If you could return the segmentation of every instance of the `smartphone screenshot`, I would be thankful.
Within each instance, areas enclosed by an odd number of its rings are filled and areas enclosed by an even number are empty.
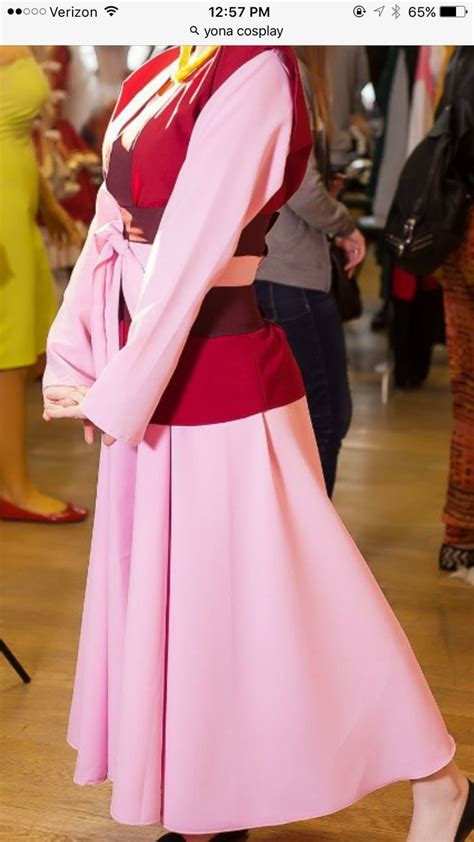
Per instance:
[[[0,683],[3,735],[0,794],[2,835],[11,842],[245,842],[468,842],[474,831],[474,660],[474,58],[472,1],[288,0],[220,2],[196,0],[0,1],[0,555],[2,566]]]

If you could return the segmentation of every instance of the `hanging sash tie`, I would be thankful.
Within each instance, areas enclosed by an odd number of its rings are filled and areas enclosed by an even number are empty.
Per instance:
[[[147,258],[152,246],[130,242],[123,235],[123,220],[119,218],[108,222],[96,230],[95,234],[98,250],[98,256],[93,273],[92,296],[92,310],[94,317],[91,328],[91,336],[96,372],[96,376],[100,373],[114,354],[118,353],[120,347],[119,338],[119,309],[122,289],[129,309],[133,316],[140,292]]]

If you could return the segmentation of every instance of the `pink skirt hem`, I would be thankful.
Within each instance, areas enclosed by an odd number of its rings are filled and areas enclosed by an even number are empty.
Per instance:
[[[322,812],[305,816],[296,816],[285,819],[280,819],[269,822],[265,825],[252,825],[243,821],[240,826],[229,826],[199,830],[203,834],[233,832],[244,829],[257,829],[271,826],[275,827],[300,822],[312,821],[339,812],[352,806],[362,799],[374,792],[400,782],[416,780],[428,777],[443,769],[454,759],[456,752],[456,745],[452,737],[452,751],[446,759],[437,763],[427,771],[396,776],[357,795],[352,796],[350,800],[332,807]],[[140,822],[124,820],[110,812],[111,818],[118,823],[128,826],[149,826],[161,823],[159,819]],[[174,826],[165,828],[165,830],[186,835],[197,833],[195,829]],[[110,776],[102,779],[76,785],[83,786],[97,786],[105,782],[114,783]],[[67,740],[70,747],[76,751],[77,747]]]

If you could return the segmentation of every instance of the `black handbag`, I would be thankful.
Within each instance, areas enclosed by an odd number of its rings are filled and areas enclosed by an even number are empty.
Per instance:
[[[329,246],[331,266],[331,289],[335,297],[339,312],[343,322],[351,321],[360,317],[363,310],[360,290],[356,278],[348,276],[344,268],[347,261],[347,257],[342,249],[336,246],[335,242],[329,239]],[[322,130],[317,136],[315,147],[315,153],[317,164],[327,190],[330,191],[331,175],[328,142],[326,133]]]
[[[330,243],[330,252],[332,272],[332,290],[334,294],[340,315],[343,322],[347,322],[358,318],[363,314],[362,301],[359,287],[356,278],[348,276],[344,268],[347,260],[347,258],[343,250],[337,247],[334,243]]]
[[[472,123],[472,104],[467,97],[457,95],[464,75],[460,62],[462,51],[461,47],[453,59],[447,75],[445,93],[435,124],[409,157],[404,166],[387,220],[385,231],[385,242],[396,264],[414,275],[430,275],[442,265],[450,253],[460,244],[464,233],[470,197],[465,175],[456,165],[457,153],[461,142]]]

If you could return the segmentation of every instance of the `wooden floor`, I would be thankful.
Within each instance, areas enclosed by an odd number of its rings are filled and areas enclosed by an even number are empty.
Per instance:
[[[379,377],[373,373],[373,364],[384,357],[385,338],[370,335],[367,316],[348,331],[354,400],[354,421],[342,455],[335,504],[356,539],[409,636],[458,745],[458,761],[467,771],[474,772],[473,733],[473,588],[437,573],[437,553],[442,534],[440,515],[445,490],[450,419],[448,380],[443,351],[439,353],[428,385],[420,394],[393,394],[387,407],[381,406]],[[3,636],[32,674],[32,684],[24,687],[5,663],[0,664],[4,732],[3,777],[0,794],[3,817],[1,839],[7,842],[133,842],[151,842],[160,835],[160,828],[128,828],[114,823],[108,816],[109,786],[78,788],[71,781],[75,754],[64,742],[74,665],[91,523],[70,527],[49,527],[2,524],[0,538],[5,571],[3,579]],[[334,840],[345,842],[401,842],[410,817],[410,785],[402,783],[375,793],[341,813],[309,822],[252,832],[252,841],[295,842]],[[59,423],[54,429],[40,421],[40,387],[32,387],[30,398],[32,468],[41,485],[59,496],[92,506],[97,453],[82,446],[80,428]],[[374,278],[369,266],[364,275],[365,298],[373,298]]]

